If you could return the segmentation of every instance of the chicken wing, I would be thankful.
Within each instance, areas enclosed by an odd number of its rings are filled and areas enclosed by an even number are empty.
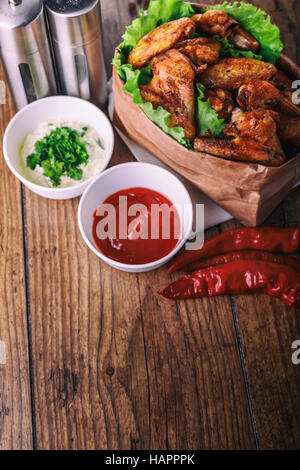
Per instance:
[[[195,23],[189,18],[183,18],[166,23],[153,30],[143,37],[129,54],[128,59],[128,63],[132,65],[133,69],[138,69],[142,67],[151,59],[157,55],[171,48],[176,43],[181,40],[190,36],[190,34],[194,32],[196,27]]]
[[[235,25],[230,31],[228,37],[229,42],[230,42],[236,46],[239,50],[247,51],[251,51],[255,53],[258,53],[260,49],[260,45],[258,41],[249,33],[243,29],[240,25]]]
[[[232,18],[225,12],[221,10],[210,10],[203,14],[196,14],[191,18],[196,24],[198,29],[210,36],[218,35],[223,38],[227,37],[229,41],[235,45],[238,49],[247,51],[250,50],[256,53],[259,51],[260,47],[259,43],[251,34],[247,32]]]
[[[219,57],[221,50],[221,43],[218,41],[211,38],[200,37],[198,38],[190,39],[179,42],[173,47],[175,48],[188,57],[197,68],[198,73],[206,69],[208,64],[212,64],[216,62]]]
[[[243,137],[238,137],[237,139],[231,140],[211,138],[196,138],[194,142],[194,150],[206,153],[226,159],[230,160],[263,164],[267,166],[279,166],[283,164],[285,160],[282,154],[273,154],[268,147],[266,147],[252,139]]]
[[[247,84],[240,87],[237,99],[238,104],[245,110],[249,111],[261,108],[277,110],[282,114],[287,114],[293,116],[300,116],[300,108],[292,102],[292,92],[281,92],[271,83],[264,80],[254,79]]]
[[[259,110],[254,112],[246,113],[238,109],[233,112],[232,121],[227,125],[223,131],[225,135],[230,137],[230,139],[223,139],[203,138],[195,139],[194,144],[195,150],[208,153],[228,159],[249,162],[254,162],[270,166],[279,166],[283,164],[286,159],[276,132],[279,118],[276,112],[268,110]]]
[[[154,76],[149,85],[144,86],[140,86],[141,95],[144,102],[151,102],[155,108],[161,106],[171,114],[168,124],[170,127],[179,126],[183,127],[186,137],[192,139],[195,137],[195,120],[194,85],[195,73],[191,63],[187,57],[176,49],[172,49],[152,59],[151,64]]]
[[[244,112],[237,107],[233,112],[231,121],[225,128],[223,132],[226,136],[235,137],[239,136],[244,137],[250,137],[264,144],[270,143],[270,147],[275,148],[279,143],[277,138],[274,140],[276,136],[277,126],[280,120],[277,112],[270,110],[265,110],[261,109],[250,112]]]
[[[247,84],[241,86],[238,93],[237,101],[243,110],[250,111],[261,108],[262,109],[271,109],[275,110],[279,108],[280,103],[282,99],[282,95],[280,91],[271,83],[267,81],[258,79],[254,79]]]
[[[228,33],[228,29],[233,25],[237,25],[237,21],[232,18],[225,12],[221,10],[210,10],[202,14],[196,14],[191,18],[196,24],[198,29],[210,36],[219,35],[217,36],[226,37]]]
[[[232,113],[235,107],[233,99],[230,92],[219,88],[217,88],[212,90],[210,89],[205,90],[205,97],[209,99],[211,107],[218,113],[218,118],[226,121],[230,121]]]
[[[228,90],[234,90],[254,79],[270,80],[276,73],[276,67],[272,64],[249,58],[226,58],[209,67],[197,77],[199,81],[208,88],[220,88]]]

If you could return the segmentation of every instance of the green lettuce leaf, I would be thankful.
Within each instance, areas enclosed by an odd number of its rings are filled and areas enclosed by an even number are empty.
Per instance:
[[[170,116],[170,113],[161,107],[154,109],[152,103],[144,103],[138,86],[144,82],[149,72],[149,67],[148,65],[142,69],[133,71],[131,65],[127,64],[122,66],[122,70],[126,75],[126,82],[123,88],[126,92],[132,96],[133,102],[139,106],[142,109],[149,119],[166,133],[177,141],[182,145],[190,149],[192,148],[189,139],[185,138],[183,127],[170,127],[167,125],[167,121]]]
[[[239,57],[245,57],[260,60],[262,60],[262,55],[260,55],[256,54],[251,51],[242,51],[236,48],[233,44],[229,42],[227,38],[223,38],[219,36],[214,36],[214,39],[218,40],[221,44],[222,48],[221,49],[221,55],[222,57],[227,56],[238,58]]]
[[[154,1],[150,1],[148,11],[140,10],[140,17],[136,19],[126,28],[126,32],[123,36],[123,42],[119,47],[117,55],[112,62],[117,68],[117,72],[121,78],[125,83],[123,90],[132,96],[134,103],[138,105],[144,111],[148,118],[169,135],[181,144],[188,148],[192,148],[189,139],[184,137],[184,131],[182,127],[168,127],[167,121],[171,114],[161,107],[154,109],[152,103],[144,103],[140,94],[139,85],[148,85],[153,76],[150,63],[140,70],[133,71],[132,66],[126,63],[127,56],[141,38],[161,24],[184,17],[189,17],[194,14],[194,10],[191,5],[180,0],[158,0]]]
[[[151,0],[147,11],[140,10],[140,17],[134,20],[126,29],[126,31],[122,38],[126,46],[134,47],[141,38],[161,24],[184,17],[189,17],[194,14],[194,10],[191,5],[180,0],[161,0],[153,1]]]
[[[169,128],[167,124],[170,113],[161,107],[154,109],[152,103],[144,103],[140,94],[139,85],[147,85],[153,77],[150,64],[148,64],[140,70],[133,71],[131,65],[126,64],[127,56],[141,38],[161,24],[184,17],[190,17],[195,13],[191,5],[180,0],[151,0],[147,11],[140,10],[140,17],[134,20],[131,25],[127,27],[123,38],[123,42],[119,47],[117,55],[112,62],[117,68],[117,72],[125,84],[123,89],[132,96],[133,102],[141,108],[152,122],[159,126],[162,130],[187,148],[191,148],[190,140],[184,137],[184,131],[182,127]],[[240,51],[225,38],[217,37],[222,46],[222,55],[236,57],[242,56],[275,63],[279,57],[283,47],[280,37],[279,28],[271,23],[270,18],[264,11],[244,2],[237,2],[231,3],[227,1],[222,4],[203,9],[204,12],[210,9],[222,9],[235,19],[261,43],[260,55],[247,51]],[[204,100],[203,85],[198,84],[197,113],[198,135],[203,136],[208,129],[215,138],[221,133],[225,126],[224,120],[219,120],[216,112],[211,108],[209,100]]]
[[[253,35],[256,40],[259,41],[261,47],[260,52],[264,61],[265,61],[275,64],[279,57],[283,49],[283,44],[280,39],[280,31],[278,27],[271,23],[270,17],[267,13],[251,4],[237,1],[233,3],[227,1],[222,4],[214,5],[203,10],[219,9],[226,12],[237,21],[240,22],[244,29]]]
[[[203,137],[207,131],[210,131],[213,137],[218,137],[221,133],[225,127],[225,123],[224,119],[219,119],[216,111],[212,109],[210,103],[209,99],[205,101],[205,96],[204,94],[205,86],[197,82],[198,95],[197,102],[197,111],[196,116],[198,128],[198,136]]]

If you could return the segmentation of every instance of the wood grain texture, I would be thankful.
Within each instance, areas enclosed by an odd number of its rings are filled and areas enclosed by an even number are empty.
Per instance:
[[[28,302],[31,331],[26,322],[25,280],[20,185],[4,166],[2,159],[0,198],[4,209],[1,221],[0,242],[1,257],[0,274],[3,288],[0,295],[0,339],[8,344],[8,361],[6,366],[0,365],[0,448],[31,448],[32,440],[27,333],[32,341],[36,445],[40,449],[199,449],[300,448],[300,431],[299,368],[291,364],[291,342],[299,338],[299,312],[284,307],[281,302],[261,296],[224,297],[173,303],[158,297],[155,292],[170,281],[165,268],[150,273],[130,274],[116,271],[104,264],[88,250],[77,228],[78,199],[67,201],[49,201],[25,190],[26,249],[25,264],[29,277]],[[288,56],[299,61],[299,8],[297,0],[265,0],[252,2],[265,8],[282,28]],[[114,47],[119,43],[125,27],[133,18],[127,0],[101,0],[106,64],[109,70]],[[300,190],[293,190],[269,220],[274,225],[299,225]],[[133,159],[130,153],[117,135],[112,165]],[[10,105],[1,118],[1,132],[13,110]],[[208,232],[207,236],[237,224],[231,222]]]
[[[292,343],[300,337],[300,310],[289,308],[283,303],[267,296],[257,296],[238,296],[233,299],[233,310],[236,317],[237,328],[240,334],[246,359],[246,365],[254,411],[261,448],[266,449],[299,449],[300,435],[300,368],[292,363]],[[300,189],[294,189],[287,197],[269,219],[266,223],[275,226],[300,226]],[[224,224],[223,229],[233,228],[238,225],[234,222]]]
[[[246,365],[254,411],[261,448],[266,449],[300,449],[300,368],[292,364],[291,356],[292,352],[291,346],[294,341],[300,338],[300,310],[287,308],[284,304],[266,296],[238,296],[233,301],[233,312],[236,317],[237,328],[243,344],[242,348],[246,358]],[[300,64],[300,44],[299,40],[300,22],[300,5],[298,1],[279,1],[269,0],[264,2],[254,1],[250,3],[263,7],[270,13],[273,20],[280,27],[286,55]],[[295,226],[300,225],[300,188],[290,191],[289,194],[265,224],[283,226]],[[234,221],[223,225],[222,230],[238,226]]]
[[[46,201],[26,191],[26,205],[28,216],[28,250],[34,361],[35,365],[37,441],[40,449],[123,449],[244,448],[254,448],[254,442],[230,306],[227,298],[179,305],[164,302],[156,296],[156,290],[168,282],[165,268],[151,273],[135,275],[115,271],[99,261],[97,257],[90,253],[82,240],[76,225],[77,200],[64,202]],[[118,138],[116,146],[114,163],[129,159],[129,155]]]
[[[4,160],[1,144],[0,157],[0,206],[1,210],[0,227],[0,280],[1,284],[0,295],[0,340],[6,355],[0,361],[0,450],[21,449],[32,449],[32,428],[28,340],[26,310],[25,277],[23,242],[23,232],[21,186],[19,182],[9,171]],[[7,89],[7,103],[1,105],[0,116],[0,135],[3,136],[6,127],[14,112],[10,96]],[[2,65],[0,65],[0,79],[4,79]]]

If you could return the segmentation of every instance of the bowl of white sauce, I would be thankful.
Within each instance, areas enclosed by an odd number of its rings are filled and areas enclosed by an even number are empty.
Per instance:
[[[12,172],[26,187],[43,197],[54,199],[70,199],[81,195],[88,184],[102,172],[108,165],[112,155],[114,144],[114,136],[112,127],[106,115],[98,108],[89,102],[76,97],[62,96],[54,96],[38,100],[26,106],[15,115],[6,128],[3,141],[3,151],[6,162]]]

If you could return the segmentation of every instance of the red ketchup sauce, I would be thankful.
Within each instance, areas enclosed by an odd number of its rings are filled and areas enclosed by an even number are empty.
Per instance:
[[[129,264],[144,264],[156,261],[169,254],[176,246],[181,233],[179,214],[171,202],[163,195],[155,191],[145,188],[136,187],[122,190],[113,194],[107,198],[95,212],[93,216],[93,225],[92,230],[94,241],[98,249],[106,256],[118,262]],[[103,204],[109,204],[114,207],[116,216],[115,218],[115,233],[112,237],[110,232],[108,238],[102,239],[98,235],[109,231],[110,223],[108,219],[108,212],[104,211]],[[144,210],[133,215],[128,213],[132,204],[143,204]],[[168,209],[172,207],[168,216],[161,212],[157,215],[158,210],[163,204]],[[121,201],[120,196],[126,196],[127,200],[126,207]],[[153,205],[156,205],[156,213],[152,212]],[[166,226],[170,227],[166,234],[165,230]],[[155,232],[154,239],[152,230]],[[144,239],[140,236],[142,232]],[[98,210],[102,208],[102,213]]]

